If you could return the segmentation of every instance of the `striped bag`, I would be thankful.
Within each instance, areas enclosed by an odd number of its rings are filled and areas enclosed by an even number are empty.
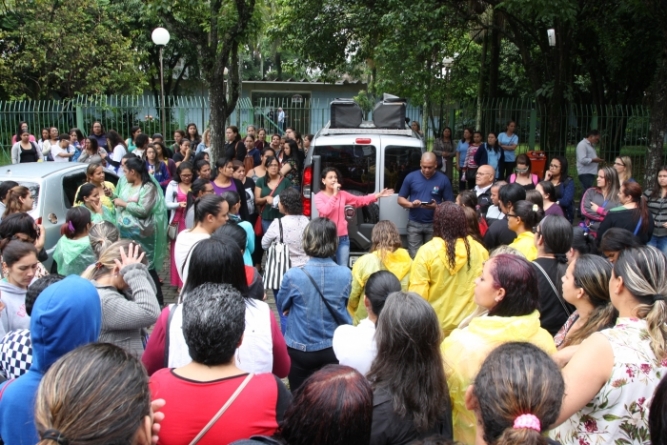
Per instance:
[[[279,241],[274,241],[267,251],[267,259],[265,267],[264,282],[264,289],[279,289],[284,275],[290,269],[290,261],[289,248],[283,241],[283,230],[281,221],[279,218],[278,220],[280,235]]]

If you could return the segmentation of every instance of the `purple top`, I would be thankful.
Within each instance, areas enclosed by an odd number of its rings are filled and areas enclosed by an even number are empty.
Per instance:
[[[553,204],[550,208],[545,211],[545,216],[550,215],[565,216],[561,207],[555,203],[553,203]]]
[[[225,192],[229,191],[233,191],[238,193],[238,191],[236,187],[235,183],[232,179],[230,186],[226,187],[220,187],[213,181],[211,181],[211,185],[212,185],[214,189],[214,193],[217,195],[220,195]]]

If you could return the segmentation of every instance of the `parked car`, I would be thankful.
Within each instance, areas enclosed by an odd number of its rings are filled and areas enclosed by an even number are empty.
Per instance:
[[[403,129],[377,129],[372,122],[363,121],[359,128],[331,128],[329,123],[315,135],[304,164],[304,171],[302,185],[302,197],[304,205],[304,215],[315,218],[318,214],[314,202],[314,197],[322,185],[320,178],[322,169],[329,167],[336,167],[342,174],[342,189],[352,194],[363,195],[378,192],[385,188],[394,188],[394,194],[366,207],[355,209],[349,205],[346,209],[346,215],[351,246],[350,267],[359,256],[369,251],[371,244],[371,233],[374,226],[379,220],[390,220],[396,224],[404,242],[407,232],[408,212],[397,203],[398,193],[405,177],[408,173],[420,169],[420,160],[425,148],[424,141],[406,125]]]
[[[77,189],[81,185],[86,182],[86,170],[89,164],[77,163],[39,162],[0,166],[0,183],[8,180],[12,180],[30,189],[34,201],[33,210],[29,212],[38,223],[42,225],[46,232],[45,249],[48,254],[49,258],[44,264],[47,270],[51,269],[53,251],[60,237],[60,229],[65,220],[67,210],[72,207]],[[116,184],[119,178],[113,173],[105,172],[105,179]]]

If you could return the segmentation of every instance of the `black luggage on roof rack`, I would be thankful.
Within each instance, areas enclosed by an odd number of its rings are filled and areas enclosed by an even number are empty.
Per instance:
[[[405,129],[406,123],[405,119],[406,115],[406,100],[395,96],[384,93],[383,101],[377,103],[373,111],[373,122],[377,128],[394,129]]]
[[[361,107],[352,99],[337,98],[330,103],[330,112],[331,116],[330,123],[330,128],[357,128],[362,124],[363,114]]]

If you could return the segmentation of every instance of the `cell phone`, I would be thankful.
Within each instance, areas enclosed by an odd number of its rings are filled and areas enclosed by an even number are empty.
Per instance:
[[[420,204],[421,205],[423,206],[431,204],[431,202],[425,201],[421,201]]]

